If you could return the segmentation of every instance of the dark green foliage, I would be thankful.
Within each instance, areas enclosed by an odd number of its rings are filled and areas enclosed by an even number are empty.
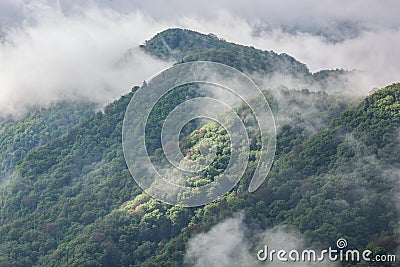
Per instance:
[[[235,190],[217,202],[195,209],[172,207],[158,202],[139,192],[127,170],[121,152],[121,123],[130,95],[124,97],[107,107],[104,114],[99,112],[90,120],[77,127],[67,135],[29,153],[18,166],[17,172],[2,195],[1,258],[5,266],[9,263],[16,265],[27,264],[73,266],[159,266],[174,266],[183,264],[186,241],[194,234],[208,229],[222,219],[242,209],[248,216],[248,223],[264,227],[282,223],[293,224],[309,236],[312,244],[328,244],[340,233],[346,233],[349,239],[354,231],[349,232],[353,226],[341,224],[354,221],[348,216],[359,216],[358,225],[364,217],[366,229],[374,230],[378,238],[383,228],[387,236],[391,234],[390,222],[395,218],[391,208],[375,197],[376,201],[368,200],[369,206],[363,207],[366,200],[347,193],[352,181],[346,181],[346,175],[333,175],[320,158],[327,159],[332,166],[341,159],[342,154],[334,153],[341,140],[332,139],[340,125],[350,116],[355,116],[363,106],[354,109],[316,134],[307,129],[311,118],[301,116],[306,109],[299,109],[308,101],[322,102],[326,105],[317,105],[317,109],[322,115],[321,124],[326,124],[331,119],[338,116],[342,107],[346,108],[348,102],[328,95],[289,90],[283,90],[286,102],[279,101],[279,96],[266,92],[274,111],[286,124],[278,124],[278,155],[272,172],[263,186],[254,194],[245,193],[253,166],[251,162],[245,177]],[[199,133],[221,142],[225,134],[209,124],[185,138],[183,149],[191,149],[200,141]],[[229,150],[221,150],[214,165],[222,163]],[[367,245],[372,239],[366,236],[353,244]],[[351,210],[344,209],[339,217],[338,209],[347,207],[342,198],[353,205]],[[369,218],[374,215],[381,219],[375,219],[376,225],[368,226]],[[381,205],[378,214],[370,213],[377,205]],[[326,146],[326,142],[332,143],[332,149],[320,149]],[[371,183],[375,182],[375,174],[370,171]],[[389,186],[383,186],[381,193],[389,190]],[[320,216],[321,208],[328,217]],[[333,217],[337,220],[329,223],[327,219]],[[314,168],[304,167],[308,164],[315,164]],[[360,210],[354,214],[353,206]],[[291,117],[291,121],[283,120]]]
[[[17,119],[13,118],[0,118],[0,182],[8,177],[14,170],[15,165],[20,161],[27,152],[37,147],[48,143],[52,140],[62,136],[74,127],[90,118],[94,113],[95,105],[90,103],[78,103],[62,102],[53,105],[47,108],[33,109],[22,117]]]
[[[206,35],[189,30],[175,29],[170,29],[157,34],[150,40],[146,41],[142,48],[151,54],[161,59],[178,61],[182,60],[185,56],[211,49],[220,49],[229,47],[231,44],[228,43],[212,34]]]
[[[32,262],[38,263],[39,257],[51,253],[64,242],[72,239],[87,226],[93,224],[97,218],[106,215],[125,201],[130,199],[139,192],[135,187],[124,161],[121,148],[121,127],[126,105],[130,101],[130,96],[126,96],[105,108],[105,113],[99,112],[88,121],[75,128],[68,134],[30,152],[22,159],[8,183],[1,193],[1,256],[2,262],[8,262],[14,266],[18,262],[24,260],[23,250]],[[23,237],[29,232],[38,243],[36,247]],[[9,231],[17,225],[19,229],[17,232]],[[20,252],[13,256],[10,250]],[[108,249],[112,252],[112,246],[105,245]]]
[[[176,61],[179,63],[194,61],[212,61],[222,63],[235,68],[251,76],[256,80],[262,77],[263,79],[273,77],[277,74],[281,79],[297,79],[301,84],[305,82],[321,90],[330,90],[339,91],[348,87],[349,78],[358,71],[347,71],[342,69],[328,70],[322,70],[315,73],[311,73],[306,65],[298,61],[294,58],[284,53],[278,54],[273,51],[263,51],[250,46],[244,46],[228,42],[212,34],[207,35],[192,31],[177,28],[163,31],[147,41],[141,47],[149,54],[163,60]]]
[[[147,122],[145,131],[146,133],[146,147],[149,154],[153,154],[156,149],[161,148],[161,135],[162,123],[173,109],[184,101],[199,96],[199,94],[196,90],[198,87],[192,84],[175,88],[170,91],[161,98],[152,109],[149,115]],[[191,123],[185,130],[184,136],[190,133],[196,128],[196,123]]]
[[[288,224],[305,234],[307,244],[317,248],[333,246],[339,237],[345,237],[352,247],[360,249],[369,248],[376,252],[393,253],[397,248],[397,233],[399,218],[395,200],[399,193],[395,182],[399,174],[400,84],[394,84],[378,91],[368,97],[357,106],[352,105],[353,100],[321,93],[284,89],[264,92],[270,103],[277,122],[277,154],[271,171],[263,185],[254,194],[246,191],[256,164],[259,141],[256,135],[252,136],[250,161],[242,180],[233,190],[219,200],[200,208],[181,208],[163,204],[147,196],[135,184],[127,169],[123,156],[121,142],[121,131],[124,112],[135,90],[107,106],[103,112],[98,112],[72,129],[65,129],[66,134],[36,143],[22,154],[9,181],[0,191],[0,266],[179,266],[183,264],[187,241],[196,234],[208,230],[214,225],[238,211],[244,211],[249,229],[264,229],[275,225]],[[171,51],[163,49],[161,43],[166,42],[173,51],[179,51],[179,58],[198,59],[202,56],[234,65],[239,68],[243,62],[229,62],[230,54],[241,49],[253,61],[246,69],[256,66],[257,71],[268,71],[255,58],[271,54],[244,47],[236,47],[217,38],[180,30],[169,30],[149,41],[144,48],[169,59]],[[187,183],[195,186],[211,181],[224,167],[229,156],[228,139],[225,132],[215,122],[194,130],[190,126],[182,136],[181,148],[193,157],[200,157],[197,147],[202,137],[206,136],[219,144],[216,159],[202,180]],[[189,86],[186,90],[171,92],[151,116],[152,125],[160,125],[171,107],[187,98],[196,96],[195,88]],[[147,129],[151,138],[148,147],[154,161],[160,156],[156,127]],[[252,119],[245,107],[237,107],[244,118]],[[278,55],[279,60],[290,61],[289,57]],[[20,126],[31,129],[27,120]],[[192,35],[187,46],[187,34]]]
[[[176,29],[169,29],[158,34],[142,46],[145,51],[161,59],[168,60],[173,59],[179,62],[197,61],[199,60],[219,62],[234,67],[239,70],[249,73],[257,72],[266,75],[271,75],[274,73],[279,73],[293,77],[308,78],[312,77],[306,65],[297,61],[292,57],[286,54],[277,54],[272,51],[261,51],[251,47],[229,43],[211,34],[207,35],[202,34],[188,30]]]
[[[306,235],[311,246],[318,248],[332,246],[339,237],[345,237],[353,248],[363,249],[371,246],[370,243],[378,242],[382,237],[394,239],[398,220],[398,214],[395,207],[397,190],[390,177],[392,171],[398,170],[399,162],[387,162],[388,158],[394,157],[393,152],[397,155],[400,148],[398,137],[400,122],[396,118],[400,111],[395,101],[381,102],[388,96],[398,92],[399,85],[393,85],[382,90],[368,98],[372,105],[370,109],[364,110],[363,104],[348,111],[322,129],[319,133],[309,139],[285,126],[282,133],[278,137],[278,144],[290,135],[295,139],[302,138],[301,145],[295,146],[286,154],[281,151],[267,180],[255,194],[244,193],[240,189],[242,185],[238,185],[235,191],[229,194],[219,201],[208,205],[197,211],[187,229],[193,234],[210,228],[210,226],[236,211],[244,210],[247,216],[247,223],[257,229],[283,223],[295,226]],[[391,146],[391,152],[376,158],[372,156],[373,148],[381,142],[382,136],[375,134],[380,131],[380,125],[369,124],[367,117],[382,116],[382,108],[392,111],[392,116],[388,117],[391,126],[385,130],[388,137],[384,146]],[[394,253],[397,246],[396,242],[386,243],[382,253]],[[362,140],[369,140],[369,142],[354,144],[351,136],[357,136]],[[148,260],[149,263],[160,260],[160,253]],[[368,131],[362,130],[364,120],[369,127]],[[186,237],[188,233],[184,232],[179,236]],[[346,127],[348,123],[354,124],[351,128]],[[179,256],[175,261],[180,263]],[[175,243],[175,239],[169,242]]]

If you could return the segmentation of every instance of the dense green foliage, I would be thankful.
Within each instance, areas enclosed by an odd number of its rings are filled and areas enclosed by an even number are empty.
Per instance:
[[[194,84],[190,85],[180,86],[171,90],[160,99],[152,109],[149,115],[147,122],[145,131],[146,133],[146,147],[149,154],[153,154],[155,150],[161,147],[161,138],[160,133],[162,128],[162,124],[160,122],[164,121],[168,115],[176,106],[180,104],[184,101],[201,95],[196,91],[197,87]],[[196,123],[192,122],[185,127],[184,136],[185,136],[191,132],[196,128]]]
[[[99,112],[88,121],[73,129],[66,135],[28,153],[19,164],[17,169],[11,177],[7,186],[2,192],[1,201],[1,249],[0,266],[30,266],[34,264],[47,265],[43,261],[48,259],[42,256],[60,252],[55,249],[61,244],[73,239],[83,229],[91,224],[98,218],[104,216],[114,209],[118,208],[121,203],[132,198],[138,192],[126,168],[121,149],[121,128],[124,111],[131,96],[125,96],[105,109],[105,114]]]
[[[177,61],[184,62],[202,60],[212,61],[222,63],[250,73],[257,72],[267,75],[274,73],[279,73],[296,77],[306,78],[311,75],[306,65],[297,61],[292,57],[284,53],[278,54],[272,51],[264,51],[258,50],[253,47],[244,46],[226,42],[212,34],[206,35],[188,30],[176,29],[170,29],[158,34],[141,47],[146,51],[162,59],[173,59]]]
[[[107,106],[103,112],[98,112],[72,129],[65,129],[65,134],[32,147],[22,155],[6,186],[0,192],[0,266],[178,266],[183,264],[187,241],[196,234],[208,230],[214,225],[238,211],[244,212],[249,229],[259,230],[282,224],[290,225],[303,233],[309,246],[318,248],[333,246],[339,237],[345,237],[352,247],[362,249],[367,247],[377,252],[394,252],[397,247],[399,216],[396,201],[400,194],[396,182],[399,178],[400,84],[394,84],[378,91],[361,101],[340,96],[305,90],[291,90],[286,88],[264,91],[274,113],[277,125],[277,151],[273,168],[262,186],[254,193],[247,193],[247,187],[256,163],[258,145],[256,135],[252,140],[250,162],[242,180],[231,192],[217,201],[199,208],[184,208],[163,204],[142,193],[130,175],[123,157],[121,138],[122,123],[126,107],[136,89]],[[188,181],[190,185],[197,186],[211,181],[222,171],[229,155],[229,149],[224,149],[228,143],[226,133],[214,122],[195,130],[189,127],[182,137],[182,149],[194,158],[199,156],[199,143],[204,136],[219,143],[219,153],[202,180]],[[169,57],[159,44],[165,41],[182,56],[195,59],[210,43],[220,46],[213,49],[234,49],[232,44],[228,44],[213,36],[195,35],[187,40],[185,36],[178,38],[172,32],[170,37],[156,37],[145,45],[160,54]],[[149,123],[159,126],[170,109],[182,100],[195,95],[195,87],[189,87],[171,93],[153,112]],[[147,131],[151,138],[148,147],[156,161],[159,154],[159,141],[155,138],[158,127],[153,127]],[[246,55],[252,63],[259,60],[259,51]],[[245,108],[239,107],[243,115],[247,115]],[[187,34],[186,31],[175,30],[179,34]],[[221,61],[228,60],[222,52]],[[254,51],[250,48],[238,47],[243,50]],[[210,51],[210,57],[219,53]],[[192,44],[187,48],[183,47],[187,43]]]
[[[14,265],[57,265],[61,263],[72,266],[114,265],[117,263],[124,266],[142,263],[150,259],[160,261],[157,257],[153,258],[157,250],[177,251],[173,253],[167,253],[171,262],[182,261],[187,238],[190,231],[181,229],[191,228],[201,222],[201,229],[206,229],[224,216],[218,213],[231,214],[231,210],[219,211],[214,214],[208,210],[217,204],[212,204],[200,209],[189,209],[166,206],[142,194],[134,198],[141,190],[137,189],[126,168],[122,154],[120,131],[125,108],[130,98],[130,94],[108,106],[104,114],[99,112],[91,119],[73,130],[67,135],[35,150],[25,156],[11,179],[6,191],[2,193],[1,262],[3,266]],[[305,104],[314,101],[322,104],[315,106],[325,123],[348,107],[348,100],[323,94],[281,89],[287,102],[278,104],[280,97],[277,92],[266,92],[278,119],[290,124],[279,127],[278,149],[279,154],[283,154],[310,137],[312,133],[307,127],[313,122],[302,116],[307,109]],[[201,131],[207,132],[208,137],[220,140],[221,136],[213,125],[206,125]],[[189,136],[194,148],[198,142],[198,136],[195,132]],[[235,192],[242,192],[245,185],[239,185]],[[214,164],[226,159],[221,155]],[[296,122],[296,127],[289,126],[292,122]],[[172,243],[164,248],[167,242]],[[287,109],[289,105],[295,109]],[[240,207],[246,206],[244,201]],[[231,194],[230,199],[235,201]]]
[[[88,103],[78,103],[62,102],[53,105],[47,108],[34,108],[29,112],[20,118],[0,118],[0,181],[5,180],[13,171],[15,166],[27,152],[37,147],[48,143],[52,140],[57,138],[65,134],[74,127],[93,116],[95,105]]]
[[[338,238],[345,236],[352,248],[364,249],[368,248],[377,253],[395,253],[398,236],[397,232],[399,217],[396,206],[399,193],[396,181],[399,177],[399,165],[398,158],[400,147],[398,137],[400,125],[399,115],[400,111],[399,101],[400,83],[388,87],[367,98],[364,103],[344,113],[332,121],[317,134],[309,138],[295,132],[281,132],[278,137],[278,144],[287,139],[290,134],[289,140],[299,140],[300,145],[291,146],[288,153],[282,153],[277,157],[273,168],[266,181],[255,194],[246,193],[246,177],[235,190],[220,200],[196,211],[189,224],[178,236],[165,245],[162,241],[153,251],[156,255],[145,262],[150,266],[155,266],[160,262],[168,260],[176,264],[182,264],[182,243],[195,233],[208,229],[212,225],[235,212],[245,210],[247,224],[253,229],[266,228],[282,224],[293,225],[304,233],[310,245],[317,248],[332,246]],[[177,256],[170,256],[173,250]]]
[[[314,85],[323,90],[330,84],[334,83],[339,88],[344,86],[343,81],[350,72],[342,69],[330,70],[323,70],[315,73],[311,73],[305,64],[298,61],[294,58],[284,53],[278,54],[273,51],[262,51],[250,46],[246,46],[230,43],[212,34],[207,35],[188,30],[176,29],[168,29],[156,35],[141,46],[146,52],[163,60],[172,60],[182,62],[198,61],[198,60],[219,62],[233,67],[249,74],[257,74],[256,78],[266,78],[271,77],[275,74],[279,74],[284,78],[296,78]]]

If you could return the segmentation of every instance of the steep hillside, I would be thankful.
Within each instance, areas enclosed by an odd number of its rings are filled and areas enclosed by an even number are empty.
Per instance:
[[[0,119],[0,180],[6,180],[12,173],[16,164],[20,161],[27,152],[37,147],[48,143],[52,140],[57,138],[65,134],[74,127],[93,116],[96,105],[89,103],[78,103],[62,102],[53,105],[47,108],[32,108],[32,110],[20,118],[4,118]]]
[[[397,202],[400,192],[397,185],[400,178],[398,155],[400,151],[399,133],[400,125],[400,84],[394,84],[383,89],[370,96],[357,106],[334,119],[317,134],[310,138],[302,139],[298,132],[289,130],[282,132],[278,138],[278,143],[289,152],[277,155],[273,169],[260,189],[253,194],[246,192],[246,176],[233,191],[218,201],[195,211],[193,216],[190,210],[164,206],[142,195],[124,205],[121,210],[112,212],[99,226],[105,234],[120,226],[121,218],[135,220],[135,224],[123,225],[138,235],[145,225],[153,223],[151,234],[155,238],[143,243],[139,247],[139,251],[146,251],[145,257],[138,253],[133,263],[142,266],[156,266],[163,262],[168,267],[182,264],[187,240],[195,234],[209,229],[213,225],[236,212],[244,211],[248,228],[256,231],[278,225],[289,225],[296,228],[305,235],[308,245],[317,249],[330,246],[339,238],[346,238],[352,248],[370,249],[376,253],[395,253],[398,242],[399,213]],[[176,223],[185,224],[190,221],[177,236],[164,243],[165,227],[173,230]],[[211,131],[212,138],[219,138],[211,128],[205,131]],[[299,142],[291,146],[288,141]],[[395,266],[388,262],[385,266]],[[166,222],[159,225],[158,221]]]
[[[398,246],[399,212],[398,208],[400,169],[398,158],[400,150],[400,84],[393,84],[376,92],[363,100],[307,90],[293,90],[283,87],[263,92],[270,104],[277,123],[277,153],[271,172],[261,187],[253,193],[246,192],[257,158],[257,136],[252,136],[250,162],[242,180],[231,192],[217,201],[199,208],[185,208],[163,204],[147,196],[135,183],[128,170],[123,156],[121,130],[126,107],[138,87],[79,124],[70,130],[23,153],[6,186],[0,189],[0,266],[179,266],[183,264],[188,242],[197,234],[205,231],[237,212],[243,212],[250,236],[258,231],[281,225],[289,225],[303,234],[307,246],[319,249],[334,245],[339,236],[346,238],[353,249],[369,248],[375,252],[394,253]],[[240,68],[246,64],[256,72],[269,73],[270,56],[288,67],[295,75],[311,76],[306,67],[292,58],[224,42],[214,36],[208,36],[183,30],[168,30],[149,40],[143,48],[165,59],[174,56],[178,60],[198,60],[202,56]],[[225,133],[215,122],[200,127],[188,127],[181,140],[181,148],[193,157],[199,157],[199,143],[204,136],[224,147]],[[155,108],[149,122],[155,126],[147,131],[150,136],[159,136],[160,126],[168,113],[179,103],[196,95],[196,86],[189,85],[180,90],[172,90]],[[222,149],[200,181],[188,181],[194,185],[209,182],[217,176],[230,153]],[[148,146],[152,159],[160,160],[160,143],[155,139]],[[245,55],[237,62],[230,61],[230,54],[241,50]],[[245,119],[248,114],[244,107],[237,107]],[[326,72],[315,75],[321,80]],[[170,47],[163,51],[164,41]]]
[[[307,83],[323,90],[333,83],[339,88],[345,86],[346,78],[351,72],[342,69],[330,70],[322,70],[312,74],[304,63],[299,62],[294,58],[284,53],[278,54],[273,51],[263,51],[250,46],[246,46],[228,42],[212,34],[207,35],[189,30],[177,29],[169,29],[159,33],[145,43],[141,48],[151,55],[163,60],[171,60],[181,62],[197,61],[198,60],[219,62],[233,67],[248,74],[253,75],[256,79],[261,77],[264,79],[279,75],[281,79],[288,78],[297,79],[303,83]]]
[[[206,35],[189,30],[175,29],[169,29],[158,34],[146,42],[142,47],[148,53],[161,59],[168,60],[172,59],[179,62],[184,62],[198,60],[205,60],[223,63],[249,73],[253,73],[256,71],[265,75],[271,75],[274,73],[279,73],[289,75],[293,77],[311,78],[311,75],[306,65],[286,54],[278,54],[272,51],[263,51],[250,47],[227,42],[212,34]]]
[[[138,264],[148,259],[153,254],[142,254],[143,249],[153,252],[146,247],[156,248],[161,241],[165,242],[177,236],[192,220],[195,210],[167,206],[140,194],[133,202],[127,202],[141,192],[135,185],[127,169],[122,155],[121,140],[122,118],[132,93],[107,106],[104,113],[98,113],[90,120],[71,131],[68,135],[58,139],[27,154],[18,166],[7,188],[1,195],[1,266],[41,264],[48,265],[70,262],[72,266],[85,265],[90,266],[101,265],[110,260],[110,267],[118,261],[121,265]],[[320,94],[287,90],[285,94],[286,105],[276,92],[276,103],[282,102],[278,112],[278,104],[272,105],[278,117],[282,117],[282,128],[278,141],[278,151],[283,154],[308,138],[312,133],[309,128],[314,123],[310,116],[304,119],[303,112],[307,112],[306,103],[316,101],[312,111],[327,115],[321,117],[321,125],[342,112],[350,104],[346,99]],[[290,126],[290,122],[297,122],[297,126]],[[137,212],[131,210],[139,205]],[[289,112],[288,105],[294,107]],[[164,110],[159,110],[162,115]]]
[[[121,149],[121,128],[124,111],[131,96],[126,96],[105,108],[105,114],[98,112],[89,120],[80,124],[66,135],[54,140],[45,146],[41,146],[25,155],[1,193],[1,247],[0,266],[31,266],[39,263],[40,258],[56,249],[59,244],[72,239],[84,228],[117,207],[125,201],[130,199],[140,191],[136,188],[126,168]]]

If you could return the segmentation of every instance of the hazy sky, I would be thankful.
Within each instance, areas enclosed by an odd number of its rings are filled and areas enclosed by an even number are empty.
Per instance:
[[[335,0],[319,1],[313,0],[249,1],[215,0],[206,2],[196,1],[167,1],[95,0],[89,1],[67,0],[0,0],[0,9],[0,114],[20,112],[27,106],[36,104],[44,105],[62,98],[89,98],[104,103],[116,98],[169,64],[150,59],[135,47],[163,29],[171,27],[182,27],[206,33],[212,32],[229,41],[250,45],[263,49],[287,53],[307,64],[311,71],[329,68],[359,69],[368,73],[368,81],[362,81],[366,92],[373,87],[380,87],[399,80],[400,63],[400,1],[360,0],[353,1]]]

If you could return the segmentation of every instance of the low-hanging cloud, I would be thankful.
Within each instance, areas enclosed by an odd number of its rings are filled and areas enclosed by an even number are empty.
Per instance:
[[[308,32],[289,32],[285,31],[280,27],[275,27],[271,29],[262,29],[255,33],[255,29],[260,25],[252,24],[239,17],[235,17],[228,13],[222,12],[216,21],[212,23],[207,23],[206,19],[186,18],[182,19],[184,25],[190,25],[191,28],[202,32],[212,32],[230,41],[246,45],[250,45],[267,50],[273,50],[278,53],[286,53],[294,57],[308,66],[313,73],[323,69],[330,69],[343,68],[349,70],[358,70],[363,73],[356,74],[352,83],[356,86],[365,88],[363,93],[367,92],[375,87],[381,87],[399,80],[400,66],[398,63],[400,59],[400,29],[391,27],[381,27],[364,29],[355,37],[344,40],[340,42],[331,42],[322,36],[317,36]]]
[[[187,250],[185,256],[185,263],[190,266],[208,266],[212,267],[216,266],[220,267],[231,266],[250,266],[254,267],[259,266],[288,266],[286,265],[303,267],[310,266],[336,266],[331,262],[290,262],[280,262],[277,260],[270,262],[266,262],[258,260],[257,251],[264,249],[265,244],[271,249],[290,251],[294,249],[300,251],[305,248],[304,241],[301,234],[285,226],[277,226],[262,232],[250,231],[245,226],[243,213],[238,213],[234,217],[229,218],[213,227],[209,232],[199,234],[193,237],[188,241]]]
[[[249,249],[243,229],[242,215],[238,215],[237,217],[230,218],[213,227],[209,232],[196,235],[196,236],[189,240],[187,252],[185,258],[186,263],[192,266],[250,266],[255,266],[256,262],[256,257],[249,252]]]
[[[85,99],[102,103],[108,102],[127,92],[134,85],[140,84],[145,79],[171,64],[159,61],[145,54],[138,48],[139,44],[164,27],[146,18],[140,13],[135,13],[124,15],[109,10],[91,9],[81,16],[66,16],[51,9],[47,10],[39,9],[35,23],[20,28],[10,29],[7,33],[5,41],[0,46],[0,115],[11,114],[19,114],[31,105],[44,105],[62,99]]]
[[[343,1],[326,1],[322,4],[314,0],[288,1],[255,1],[251,4],[220,0],[207,4],[207,9],[204,4],[192,2],[130,1],[126,0],[110,1],[101,0],[83,1],[48,0],[18,1],[4,0],[0,5],[0,115],[21,113],[28,107],[34,105],[45,105],[63,98],[84,99],[106,103],[128,91],[131,86],[137,84],[170,64],[158,61],[144,54],[137,46],[164,29],[172,27],[182,27],[206,33],[213,33],[230,41],[290,55],[303,62],[314,72],[324,69],[344,68],[349,70],[356,69],[361,71],[347,77],[352,93],[366,95],[373,87],[381,87],[399,80],[400,66],[400,24],[397,18],[398,3],[394,1],[384,2],[373,0],[355,1],[350,4]],[[282,84],[288,86],[283,77]]]

